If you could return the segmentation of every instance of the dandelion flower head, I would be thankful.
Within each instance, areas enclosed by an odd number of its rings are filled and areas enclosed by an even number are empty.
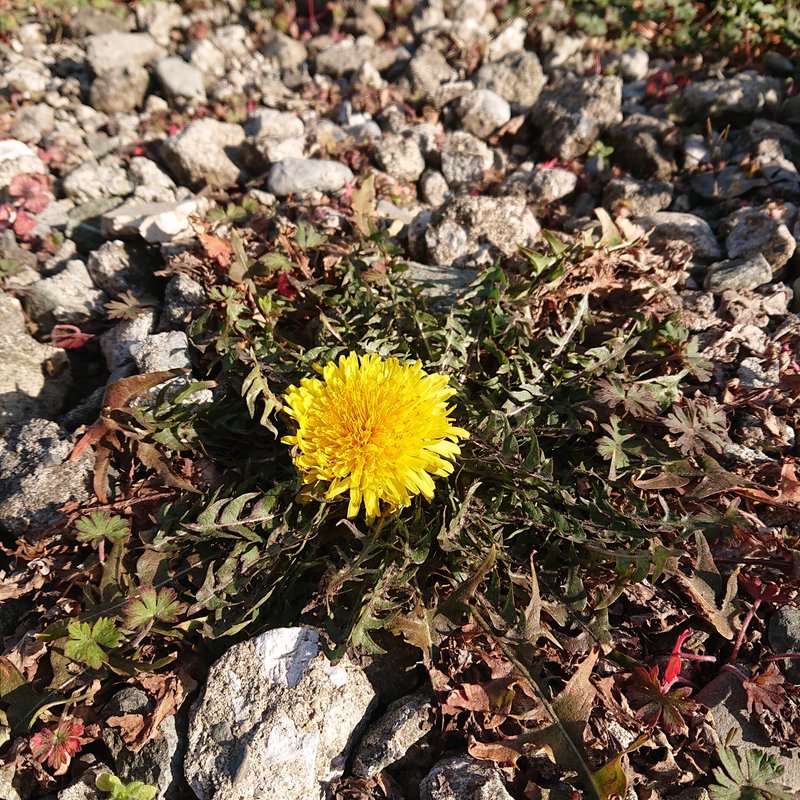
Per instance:
[[[425,373],[420,362],[404,363],[395,358],[351,353],[317,369],[322,378],[303,379],[298,387],[291,385],[284,396],[285,410],[295,423],[297,431],[281,440],[293,446],[293,459],[305,483],[329,482],[326,496],[329,500],[349,492],[348,518],[355,517],[363,503],[368,521],[380,515],[382,502],[390,510],[409,505],[412,497],[420,493],[429,501],[434,495],[433,477],[445,477],[453,472],[453,459],[460,454],[458,440],[470,436],[464,429],[454,426],[450,418],[453,408],[446,403],[456,391],[449,387],[447,375]]]

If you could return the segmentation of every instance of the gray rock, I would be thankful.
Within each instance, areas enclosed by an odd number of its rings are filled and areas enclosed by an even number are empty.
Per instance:
[[[18,110],[14,127],[10,131],[12,138],[21,139],[29,143],[37,143],[52,132],[55,124],[54,109],[45,103],[39,103],[24,106]],[[30,138],[18,135],[17,130],[23,130],[31,134]]]
[[[488,89],[476,89],[462,96],[457,105],[457,112],[460,118],[461,126],[468,132],[481,139],[485,139],[498,128],[510,121],[511,113],[509,104],[503,97]]]
[[[152,62],[167,55],[165,51],[148,33],[134,33],[110,32],[89,37],[87,51],[87,61],[96,75],[101,75],[106,73],[146,66]]]
[[[388,134],[375,144],[375,154],[378,165],[390,175],[398,180],[413,182],[419,179],[425,169],[425,161],[418,145],[412,138],[396,134]]]
[[[698,692],[693,699],[709,708],[719,738],[723,742],[730,731],[736,729],[732,747],[742,761],[746,752],[755,748],[774,756],[784,768],[784,773],[778,782],[791,789],[800,786],[800,749],[785,750],[772,746],[756,716],[746,712],[747,700],[741,678],[729,671],[723,670],[720,674]]]
[[[530,119],[540,132],[540,142],[546,152],[563,160],[571,160],[585,154],[602,131],[618,123],[621,118],[621,96],[622,80],[616,76],[591,76],[587,77],[567,76],[551,87],[545,89],[531,110]]]
[[[155,312],[150,309],[146,309],[133,319],[121,321],[100,336],[99,341],[109,371],[113,372],[119,368],[134,362],[134,350],[138,350],[153,330],[156,320]]]
[[[146,69],[140,66],[132,66],[104,72],[93,81],[90,91],[90,102],[93,108],[101,112],[109,114],[122,113],[129,113],[141,107],[146,96],[149,83],[149,75]]]
[[[150,243],[168,243],[190,236],[192,232],[189,220],[190,215],[197,213],[206,207],[206,202],[197,196],[180,201],[172,202],[146,203],[133,201],[120,205],[104,214],[101,221],[101,228],[105,236],[139,236]]]
[[[165,46],[170,45],[170,35],[172,30],[180,26],[182,15],[181,5],[163,0],[153,0],[155,1],[136,5],[136,16],[139,29],[147,31],[158,44]]]
[[[242,153],[245,165],[254,173],[260,173],[265,171],[273,164],[287,158],[303,159],[305,154],[305,137],[300,137],[288,139],[276,139],[247,137],[242,146]]]
[[[249,136],[274,140],[292,139],[305,136],[305,127],[303,122],[297,115],[268,108],[261,108],[250,114],[244,125],[245,134]]]
[[[12,139],[0,140],[0,189],[5,189],[16,175],[31,173],[47,174],[48,170],[46,166],[32,149],[25,143]]]
[[[449,135],[441,151],[441,162],[442,172],[450,188],[460,188],[481,179],[485,171],[492,168],[494,164],[494,156],[490,148],[483,142],[471,134],[459,131]]]
[[[430,92],[427,97],[427,102],[431,104],[435,109],[440,109],[469,93],[475,91],[475,87],[472,81],[466,80],[445,83],[437,87]]]
[[[637,217],[635,221],[646,229],[653,227],[649,237],[652,244],[657,244],[671,241],[675,239],[686,242],[692,247],[695,258],[706,261],[716,261],[722,258],[722,251],[716,238],[708,223],[698,216],[688,213],[660,211],[654,214]]]
[[[54,422],[35,418],[6,430],[0,441],[0,525],[13,535],[18,535],[33,528],[42,529],[59,521],[62,517],[58,509],[68,501],[85,502],[89,497],[88,486],[93,460],[91,452],[84,452],[80,458],[71,462],[66,461],[73,447],[71,436]]]
[[[720,293],[728,289],[736,291],[754,289],[772,280],[772,269],[763,255],[758,253],[748,258],[731,259],[710,265],[704,280],[704,288],[715,293]]]
[[[160,60],[156,63],[155,72],[168,98],[173,101],[178,99],[203,102],[206,98],[205,83],[204,75],[198,68],[178,57],[172,56]]]
[[[426,170],[421,177],[419,181],[419,189],[421,198],[427,203],[435,207],[443,204],[447,198],[449,190],[447,182],[443,175],[439,172],[434,170]]]
[[[134,187],[134,197],[144,202],[169,202],[175,199],[176,186],[172,178],[159,168],[155,162],[145,157],[136,156],[131,159],[128,170],[128,176]]]
[[[620,54],[619,61],[620,72],[623,78],[627,81],[640,81],[645,79],[649,70],[649,56],[647,52],[641,48],[637,47],[629,47]]]
[[[67,354],[61,349],[40,343],[27,333],[25,319],[19,301],[8,294],[0,293],[0,398],[0,429],[4,430],[33,416],[39,417],[57,414],[71,383],[71,374]]]
[[[122,16],[106,11],[102,11],[93,7],[89,6],[81,8],[70,18],[70,30],[73,36],[83,39],[88,36],[116,31],[124,32],[130,30],[134,21],[131,15]]]
[[[778,383],[780,378],[780,366],[777,361],[766,362],[756,355],[743,358],[739,365],[736,374],[739,379],[741,388],[749,389],[775,387]]]
[[[632,114],[610,132],[610,141],[614,148],[613,160],[638,177],[644,179],[669,179],[677,169],[674,159],[674,146],[668,143],[667,136],[672,127],[668,121],[644,114]]]
[[[603,192],[603,206],[610,211],[615,211],[622,206],[632,211],[636,215],[651,215],[668,208],[672,201],[673,195],[673,187],[670,182],[655,180],[646,181],[628,177],[613,178],[606,185]]]
[[[57,796],[57,800],[103,800],[103,797],[108,797],[107,793],[99,791],[96,787],[95,782],[98,775],[109,770],[99,767],[92,767],[83,774],[80,780],[72,784],[59,792]]]
[[[370,726],[361,740],[354,756],[352,771],[357,777],[372,778],[388,766],[395,763],[404,757],[410,748],[426,735],[433,727],[433,708],[432,697],[429,691],[425,690],[410,696],[401,698],[390,704],[382,716]]]
[[[170,331],[147,336],[139,345],[132,348],[134,360],[140,373],[144,373],[177,369],[190,369],[189,344],[186,333],[182,331]]]
[[[91,161],[85,163],[73,170],[64,178],[62,186],[65,194],[77,204],[109,197],[120,197],[130,194],[133,190],[133,186],[120,162],[115,157],[102,163]]]
[[[180,273],[170,279],[165,289],[164,303],[160,327],[184,329],[194,308],[200,305],[206,299],[206,293],[203,287],[187,275]]]
[[[490,763],[467,756],[452,756],[439,761],[420,784],[420,800],[512,800],[511,795],[506,790],[499,770]]]
[[[557,201],[571,194],[577,186],[577,176],[573,171],[555,167],[550,168],[535,168],[531,171],[528,181],[528,186],[533,202],[547,204]]]
[[[3,72],[0,81],[0,87],[27,95],[37,95],[45,92],[52,78],[50,70],[38,60],[30,58],[23,58],[17,59],[12,56],[12,61]]]
[[[208,39],[203,39],[189,45],[184,52],[184,58],[203,74],[206,87],[210,86],[225,74],[225,55]]]
[[[775,653],[800,653],[800,609],[792,606],[782,606],[773,613],[768,626],[768,635],[770,646]],[[795,659],[787,659],[782,662],[784,670],[789,678],[795,683],[800,683],[800,662]]]
[[[14,772],[13,768],[2,768],[0,771],[0,797],[2,797],[6,800],[22,800],[20,795],[13,785]]]
[[[479,87],[494,91],[522,112],[527,112],[537,101],[546,83],[546,78],[538,58],[534,52],[520,51],[507,54],[498,61],[484,65],[477,71],[476,82]]]
[[[190,786],[200,800],[239,800],[243,797],[264,800],[309,800],[322,797],[328,782],[341,775],[353,743],[375,702],[374,692],[362,670],[351,663],[347,656],[333,666],[321,652],[318,632],[305,628],[285,628],[270,631],[230,648],[211,668],[202,696],[191,711],[185,773]]]
[[[753,71],[746,71],[731,77],[719,79],[715,78],[690,82],[683,91],[682,99],[688,113],[695,118],[703,121],[709,116],[716,119],[738,119],[755,116],[778,108],[781,91],[781,82],[778,78],[763,76]]]
[[[56,274],[38,281],[30,286],[24,299],[25,308],[30,317],[43,327],[50,329],[55,323],[80,324],[95,316],[100,316],[103,312],[103,307],[108,298],[106,294],[95,287],[84,263],[77,258],[68,262],[65,268]]]
[[[774,273],[781,269],[789,260],[795,252],[796,242],[787,226],[766,212],[755,208],[746,208],[736,212],[727,220],[728,232],[726,239],[726,247],[730,258],[749,258],[759,253],[766,259]]]
[[[224,187],[235,183],[243,177],[239,164],[240,158],[239,149],[245,137],[242,127],[235,124],[222,122],[209,118],[202,118],[192,122],[185,128],[166,140],[162,149],[162,158],[179,180],[194,188],[207,184]]]
[[[429,95],[442,84],[455,80],[457,76],[455,72],[441,53],[433,47],[427,46],[421,46],[409,63],[408,69],[414,90],[423,95]]]
[[[540,227],[534,217],[527,209],[523,198],[514,197],[461,196],[434,212],[424,236],[430,260],[436,264],[460,266],[477,266],[490,263],[499,256],[510,257],[516,253],[518,245],[530,246],[539,234]]]
[[[527,20],[518,17],[513,19],[507,24],[494,36],[486,49],[484,61],[489,62],[497,62],[509,54],[523,52],[527,30]]]
[[[307,47],[301,42],[277,31],[270,30],[266,38],[261,52],[279,68],[285,70],[290,70],[302,66],[308,57]]]
[[[357,71],[370,59],[374,52],[374,45],[368,37],[364,37],[370,44],[365,43],[362,39],[356,40],[344,39],[324,49],[317,54],[315,62],[318,73],[338,78],[350,73]]]
[[[155,786],[158,790],[157,800],[177,800],[180,796],[181,773],[186,741],[185,718],[185,714],[177,716],[166,716],[158,726],[158,735],[150,739],[139,749],[134,751],[127,747],[118,730],[112,726],[103,727],[103,739],[114,759],[115,772],[127,781],[137,780]],[[153,709],[153,704],[147,693],[132,687],[126,687],[113,695],[102,711],[103,719],[128,714],[149,714]]]
[[[143,262],[141,254],[131,254],[122,241],[114,240],[105,243],[97,250],[90,253],[87,259],[87,269],[95,285],[111,296],[115,296],[129,290],[142,295],[153,281],[152,272]]]
[[[354,176],[351,170],[344,164],[334,161],[313,159],[286,158],[273,165],[268,176],[267,190],[280,198],[292,194],[303,196],[315,191],[324,192],[334,192],[343,188],[345,184],[354,181]]]

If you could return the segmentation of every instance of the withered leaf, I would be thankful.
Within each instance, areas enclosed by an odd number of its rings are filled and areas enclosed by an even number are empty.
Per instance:
[[[786,680],[774,662],[768,665],[764,672],[758,673],[742,681],[747,697],[747,713],[752,713],[754,709],[759,716],[766,707],[775,713],[779,713],[785,703],[786,698],[784,684]]]
[[[674,579],[689,595],[694,602],[697,613],[704,619],[711,623],[721,635],[730,640],[736,635],[733,625],[738,612],[736,603],[738,567],[731,573],[723,585],[723,580],[714,562],[707,542],[702,532],[696,532],[696,539],[698,554],[694,569],[691,575],[687,576],[676,570],[673,574]],[[724,594],[718,606],[717,597],[724,589]]]

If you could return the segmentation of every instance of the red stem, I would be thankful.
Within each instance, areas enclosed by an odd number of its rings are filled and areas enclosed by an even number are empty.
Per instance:
[[[743,642],[746,631],[761,603],[761,598],[759,597],[755,599],[751,608],[744,619],[739,633],[736,640],[733,651],[728,661],[729,664],[734,662],[738,655],[740,649]]]

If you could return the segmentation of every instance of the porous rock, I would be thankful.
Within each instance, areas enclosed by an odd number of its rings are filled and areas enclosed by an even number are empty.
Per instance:
[[[239,148],[245,137],[244,131],[240,125],[223,122],[209,118],[202,118],[192,122],[180,131],[166,140],[162,149],[162,156],[166,164],[181,181],[194,188],[207,184],[222,187],[236,183],[242,176]]]
[[[457,109],[462,127],[470,133],[481,139],[485,139],[498,128],[510,121],[511,113],[509,102],[498,94],[488,89],[475,89],[462,96],[458,102]]]
[[[614,148],[613,159],[636,176],[643,179],[668,179],[675,172],[674,147],[668,140],[672,127],[668,121],[648,115],[637,113],[626,118],[622,124],[613,128],[610,133],[610,141]]]
[[[134,360],[140,372],[144,373],[177,369],[190,369],[189,344],[186,333],[182,331],[170,331],[146,336],[140,344],[131,348]]]
[[[87,61],[96,75],[100,75],[118,70],[143,67],[165,55],[164,49],[147,33],[132,33],[112,31],[90,37],[87,49]]]
[[[71,383],[69,361],[64,350],[40,343],[26,332],[24,316],[19,301],[8,294],[0,293],[0,408],[0,429],[4,430],[13,425],[34,416],[45,416],[58,413]]]
[[[521,111],[528,111],[537,101],[546,83],[546,78],[536,53],[526,51],[510,52],[497,62],[485,64],[477,71],[476,82],[479,87],[492,90]]]
[[[389,134],[375,144],[375,153],[379,166],[394,178],[403,181],[416,181],[422,174],[425,169],[425,161],[417,143],[411,138],[396,134]]]
[[[125,196],[132,192],[133,186],[129,180],[125,170],[115,158],[101,163],[94,161],[88,161],[73,170],[64,178],[63,185],[64,194],[78,204],[114,196]]]
[[[691,213],[661,211],[654,214],[641,216],[636,219],[637,223],[647,229],[652,228],[650,235],[650,243],[657,244],[677,239],[686,242],[692,247],[694,257],[700,260],[712,261],[719,260],[722,256],[721,248],[708,222]]]
[[[202,695],[191,711],[185,771],[188,783],[200,800],[308,800],[322,798],[327,784],[342,773],[351,748],[375,701],[374,691],[360,668],[355,667],[346,656],[334,667],[321,652],[318,632],[307,628],[281,628],[233,646],[212,666]]]
[[[6,188],[15,176],[28,173],[47,174],[47,167],[32,149],[25,143],[12,139],[0,140],[0,189]]]
[[[30,528],[43,529],[63,518],[58,509],[68,501],[85,502],[89,497],[88,485],[93,459],[91,452],[86,452],[76,461],[66,462],[73,446],[72,437],[54,422],[35,417],[8,430],[0,441],[0,525],[16,536]]]
[[[98,76],[93,82],[90,91],[90,102],[93,108],[101,112],[109,114],[120,113],[128,113],[140,107],[144,101],[149,83],[149,75],[146,69],[140,66],[130,66],[107,71]]]
[[[786,264],[795,252],[796,242],[786,225],[766,212],[755,208],[747,208],[734,213],[728,220],[729,231],[725,241],[728,254],[731,258],[749,258],[761,253],[771,267],[775,273]]]
[[[616,76],[592,76],[586,77],[568,76],[552,86],[545,89],[531,110],[530,119],[540,132],[540,141],[546,152],[563,160],[571,160],[586,153],[602,131],[619,122],[621,118],[622,80]]]
[[[769,263],[760,252],[748,258],[730,259],[710,265],[704,280],[704,288],[715,293],[720,293],[726,290],[742,291],[756,288],[772,280],[772,270]]]
[[[346,183],[355,180],[352,171],[344,164],[334,161],[315,159],[285,158],[273,165],[268,176],[267,190],[278,197],[284,197],[290,194],[301,196],[317,191],[322,192],[333,192],[342,189]]]
[[[513,197],[462,196],[447,204],[434,213],[424,236],[430,260],[436,264],[463,266],[474,266],[490,263],[499,255],[510,257],[516,253],[518,245],[529,246],[538,235],[540,228],[535,218],[527,209],[523,198]]]
[[[352,771],[355,776],[366,778],[372,778],[385,768],[403,758],[411,747],[426,735],[433,728],[432,699],[429,690],[424,690],[402,698],[390,704],[382,716],[370,726],[361,740],[354,756]]]
[[[155,68],[156,74],[167,96],[173,100],[178,99],[204,101],[206,97],[204,75],[198,68],[178,57],[172,56],[158,61]]]
[[[439,761],[423,780],[420,786],[420,800],[512,800],[511,795],[506,790],[499,772],[490,762],[483,761],[467,756],[452,756]]]
[[[637,215],[645,215],[654,214],[669,207],[673,197],[673,185],[667,181],[652,180],[648,181],[627,177],[613,178],[606,185],[603,192],[603,206],[610,211],[617,211],[621,205]]]
[[[104,243],[100,248],[90,253],[87,260],[87,269],[95,285],[111,296],[115,296],[129,290],[141,294],[153,282],[152,272],[148,273],[140,254],[129,252],[121,240],[113,240]]]
[[[459,131],[451,134],[442,147],[441,156],[441,162],[442,172],[449,186],[453,188],[462,187],[481,178],[486,170],[491,169],[494,163],[494,156],[490,148],[482,141],[470,133]]]
[[[764,76],[752,71],[746,71],[728,78],[710,78],[706,80],[690,82],[683,91],[682,99],[689,114],[698,119],[703,120],[710,116],[719,119],[738,119],[763,113],[768,108],[774,109],[778,106],[782,82],[777,78]]]
[[[65,268],[56,274],[36,282],[28,288],[24,301],[26,312],[39,324],[46,327],[52,327],[55,323],[81,324],[93,316],[100,315],[108,298],[105,293],[95,287],[84,263],[78,259],[71,259]]]

